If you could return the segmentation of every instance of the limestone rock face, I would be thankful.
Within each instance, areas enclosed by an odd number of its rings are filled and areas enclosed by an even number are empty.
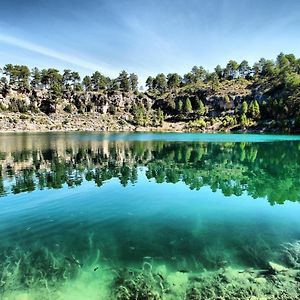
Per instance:
[[[114,92],[110,92],[106,91],[102,92],[92,92],[64,91],[62,95],[59,99],[55,99],[46,88],[21,91],[12,86],[6,86],[1,82],[0,91],[0,101],[2,109],[8,109],[16,112],[28,109],[28,107],[48,113],[56,113],[64,110],[74,112],[87,112],[104,114],[120,112],[130,112],[135,104],[143,104],[147,108],[151,108],[153,104],[154,100],[146,95],[137,95],[131,92],[122,92],[118,91]]]
[[[56,99],[49,89],[45,88],[20,91],[15,87],[0,82],[0,101],[2,109],[7,109],[16,112],[22,112],[22,110],[41,111],[45,113],[59,113],[64,111],[74,113],[98,113],[103,115],[120,113],[124,115],[131,112],[133,107],[141,103],[147,111],[153,109],[162,109],[166,115],[176,114],[176,106],[179,100],[183,101],[189,97],[192,101],[197,98],[202,101],[207,110],[207,116],[212,117],[216,117],[221,115],[221,113],[231,114],[235,114],[235,111],[240,110],[243,101],[250,102],[253,98],[262,101],[266,88],[251,86],[246,82],[229,82],[220,85],[218,89],[214,90],[208,85],[206,85],[195,88],[167,93],[163,95],[147,92],[143,93],[139,93],[116,91],[103,91],[99,92],[89,91],[76,91],[72,90],[64,91],[60,97]]]
[[[68,94],[68,93],[64,95],[64,99],[67,99],[69,103],[71,103],[79,110],[85,112],[98,112],[104,114],[115,112],[127,112],[131,110],[133,106],[139,103],[143,103],[147,107],[151,107],[154,102],[150,98],[144,95],[140,98],[134,94],[130,93],[124,93],[120,92],[110,93],[86,92],[79,92],[81,93]]]

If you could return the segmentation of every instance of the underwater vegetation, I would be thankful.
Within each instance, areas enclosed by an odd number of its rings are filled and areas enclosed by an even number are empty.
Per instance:
[[[295,268],[300,268],[300,241],[296,241],[298,242],[291,243],[287,243],[283,245],[283,248],[284,260],[290,267]]]
[[[194,300],[206,299],[211,300],[227,299],[240,300],[272,299],[289,300],[300,299],[300,272],[299,265],[292,263],[297,261],[300,253],[299,248],[300,241],[283,245],[282,259],[288,258],[292,264],[288,266],[266,261],[266,269],[251,268],[241,269],[225,265],[213,270],[204,270],[197,272],[186,269],[175,269],[162,262],[148,262],[146,257],[140,265],[125,266],[111,261],[104,261],[101,257],[99,249],[91,248],[89,253],[85,253],[85,258],[80,260],[72,255],[66,257],[64,253],[54,253],[42,247],[37,247],[31,251],[24,251],[20,248],[10,249],[1,253],[0,270],[0,299],[35,299],[82,299],[86,297],[90,299],[145,300],[169,300],[173,299]]]

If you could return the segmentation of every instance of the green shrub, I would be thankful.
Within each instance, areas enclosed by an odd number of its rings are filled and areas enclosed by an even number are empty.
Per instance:
[[[64,111],[68,113],[72,113],[72,108],[70,104],[67,104],[64,109]]]
[[[21,121],[22,120],[26,120],[29,119],[29,116],[23,114],[21,115],[20,116]]]

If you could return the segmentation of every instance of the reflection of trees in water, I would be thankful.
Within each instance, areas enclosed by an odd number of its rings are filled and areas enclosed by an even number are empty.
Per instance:
[[[93,181],[99,187],[112,178],[118,178],[123,186],[136,182],[138,176],[137,166],[147,166],[146,175],[148,179],[154,179],[158,183],[174,183],[182,181],[191,189],[199,190],[204,186],[208,186],[214,191],[220,189],[225,196],[240,195],[245,191],[254,198],[267,197],[270,203],[282,203],[286,200],[299,201],[300,197],[300,160],[299,142],[253,143],[206,143],[186,142],[182,143],[170,142],[135,142],[117,143],[112,142],[106,145],[99,144],[97,148],[84,145],[78,148],[66,147],[59,151],[55,148],[51,149],[17,151],[10,153],[1,153],[0,180],[0,193],[5,195],[5,185],[8,192],[19,193],[36,189],[53,188],[60,188],[66,185],[73,187],[80,185],[84,180]],[[10,157],[10,162],[6,159]]]

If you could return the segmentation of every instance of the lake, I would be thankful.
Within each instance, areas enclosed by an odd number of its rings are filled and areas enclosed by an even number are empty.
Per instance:
[[[268,270],[270,261],[295,269],[300,266],[300,258],[293,260],[285,254],[295,254],[300,236],[300,136],[284,135],[168,133],[49,133],[23,134],[0,134],[0,267],[2,274],[0,284],[0,299],[205,299],[193,295],[204,290],[203,273],[213,281],[221,275],[232,281],[244,276],[245,270]],[[271,293],[277,279],[272,283],[268,274],[260,275],[256,272],[254,279],[263,278]],[[297,296],[296,285],[289,284],[289,292]],[[259,297],[259,288],[253,295]],[[252,281],[247,277],[250,286]]]

